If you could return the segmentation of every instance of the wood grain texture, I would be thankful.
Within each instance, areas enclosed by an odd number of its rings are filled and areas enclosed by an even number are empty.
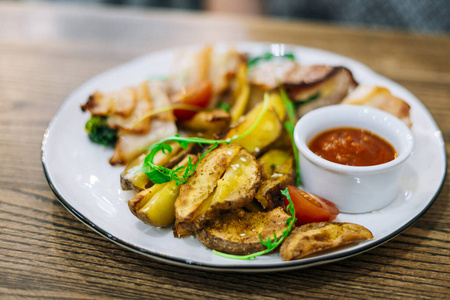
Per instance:
[[[264,19],[188,13],[89,7],[73,7],[53,5],[27,5],[1,2],[0,7],[0,166],[0,298],[58,298],[96,299],[105,298],[211,299],[343,298],[348,299],[374,298],[381,299],[445,299],[450,293],[450,225],[450,185],[447,179],[439,196],[429,211],[410,228],[382,246],[357,256],[334,263],[291,272],[255,274],[215,273],[182,268],[158,262],[126,250],[101,237],[77,220],[59,203],[47,184],[40,161],[40,143],[46,126],[67,95],[88,79],[102,71],[154,50],[194,43],[241,40],[269,41],[317,47],[351,57],[362,62],[379,73],[396,81],[414,93],[430,111],[443,132],[448,156],[450,148],[450,38],[446,36],[428,36],[397,32],[333,27],[328,25]]]

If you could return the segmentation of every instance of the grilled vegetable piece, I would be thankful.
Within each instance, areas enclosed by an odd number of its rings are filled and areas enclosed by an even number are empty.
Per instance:
[[[286,84],[285,88],[290,99],[300,104],[297,114],[301,116],[314,109],[328,105],[337,104],[341,102],[349,92],[356,88],[357,84],[353,77],[352,73],[347,68],[342,67],[316,66],[312,66],[306,71],[310,73],[299,82]]]
[[[107,116],[91,116],[90,120],[86,121],[85,129],[87,133],[89,138],[92,142],[106,146],[110,146],[114,147],[117,140],[117,130],[110,129],[107,123]]]
[[[407,126],[411,127],[412,125],[410,118],[410,106],[403,100],[392,95],[388,89],[381,87],[374,86],[360,85],[343,100],[340,104],[361,105],[365,105],[377,108],[385,111],[395,116],[403,121]]]
[[[282,232],[287,229],[286,221],[290,217],[282,208],[279,207],[268,212],[247,212],[241,209],[237,211],[233,211],[222,214],[212,223],[199,230],[196,231],[196,235],[200,242],[210,249],[219,251],[225,253],[237,255],[245,255],[265,250],[267,248],[260,242],[259,235],[265,242],[270,238],[273,240],[275,234],[278,240],[282,236]]]
[[[309,223],[296,228],[292,231],[286,240],[282,244],[280,250],[281,258],[286,261],[299,259],[316,252],[344,245],[355,242],[372,239],[373,237],[372,233],[367,229],[360,225],[349,223],[318,222],[320,223]]]
[[[218,133],[226,128],[230,122],[231,117],[229,113],[223,110],[219,109],[215,109],[211,111],[201,111],[197,113],[191,118],[189,120],[181,121],[177,123],[180,127],[197,132],[200,132],[210,134]]]
[[[180,194],[175,203],[176,220],[175,227],[177,236],[192,234],[194,230],[202,227],[205,222],[210,220],[216,216],[220,211],[234,209],[242,207],[249,203],[253,198],[260,183],[260,170],[255,158],[239,145],[222,145],[209,153],[201,160],[195,172],[180,189]]]
[[[175,201],[178,196],[180,186],[176,185],[175,180],[161,184],[156,184],[149,188],[142,191],[128,202],[129,210],[136,216],[145,223],[156,226],[167,226],[173,223],[175,219],[174,205]],[[188,164],[189,156],[194,164],[199,158],[195,155],[188,155],[176,166],[184,166]]]
[[[259,158],[258,162],[261,167],[261,172],[262,182],[255,196],[255,197],[264,209],[270,210],[276,207],[283,205],[285,197],[280,194],[280,190],[284,189],[289,185],[293,185],[295,182],[295,170],[294,159],[290,153],[286,151],[274,149],[270,150]]]
[[[270,104],[270,106],[264,114],[258,124],[252,132],[246,136],[230,142],[233,144],[238,144],[242,146],[252,154],[258,156],[265,152],[270,146],[273,143],[278,139],[281,134],[283,127],[276,109],[274,109],[275,105]],[[256,121],[260,115],[263,108],[263,103],[256,106],[245,116],[244,120],[220,135],[219,138],[226,139],[241,135],[247,131]]]
[[[144,189],[152,186],[153,184],[146,174],[139,170],[141,169],[147,153],[143,153],[128,164],[120,176],[121,188],[124,190],[132,190],[139,192]],[[198,152],[200,150],[197,144],[192,143],[188,145],[186,149],[183,149],[177,142],[169,142],[173,152],[167,153],[163,153],[162,151],[156,154],[153,160],[155,164],[169,168],[171,168],[177,164],[186,157],[187,154]]]

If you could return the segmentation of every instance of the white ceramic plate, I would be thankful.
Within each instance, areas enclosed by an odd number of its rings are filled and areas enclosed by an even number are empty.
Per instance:
[[[298,62],[305,64],[318,64],[341,65],[350,69],[359,83],[388,87],[393,94],[407,101],[411,107],[412,130],[416,141],[415,148],[405,167],[401,192],[392,204],[379,211],[363,214],[340,214],[336,220],[360,224],[371,230],[374,236],[373,240],[343,248],[300,260],[288,262],[281,261],[279,254],[265,255],[249,261],[227,259],[215,255],[193,237],[178,239],[174,238],[171,230],[152,227],[143,223],[132,215],[127,206],[127,201],[133,197],[133,193],[121,191],[119,180],[119,176],[123,168],[110,166],[108,161],[112,154],[111,150],[90,142],[84,130],[84,125],[90,114],[81,112],[80,105],[84,103],[89,95],[96,90],[116,90],[124,86],[137,83],[153,76],[167,75],[175,50],[156,52],[134,60],[126,64],[103,73],[85,83],[67,98],[50,123],[44,135],[42,143],[42,163],[50,186],[62,204],[73,214],[91,228],[112,241],[128,249],[158,260],[187,267],[226,271],[274,271],[301,268],[327,263],[349,257],[376,247],[397,235],[415,222],[431,205],[436,198],[442,186],[446,170],[446,156],[442,134],[430,114],[417,98],[401,86],[375,73],[365,66],[351,59],[335,54],[316,49],[286,45],[286,51],[294,53]],[[271,44],[253,43],[245,42],[232,44],[239,50],[255,56],[271,50]],[[220,44],[215,48],[223,48],[230,45]]]

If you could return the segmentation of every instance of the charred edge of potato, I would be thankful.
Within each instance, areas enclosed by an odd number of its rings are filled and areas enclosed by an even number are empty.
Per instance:
[[[162,198],[173,198],[173,203],[178,194],[179,187],[173,186],[173,181],[168,183],[160,184],[156,184],[149,188],[143,190],[133,198],[128,201],[128,206],[131,212],[142,221],[147,224],[158,226],[166,226],[172,224],[173,220],[169,223],[157,223],[153,220],[149,219],[148,213],[152,213],[152,215],[163,214],[172,214],[174,220],[174,212],[172,207],[171,212],[166,212],[160,209],[157,212],[153,211],[147,212],[148,209],[153,209],[154,210],[158,209],[155,204],[153,208],[146,208],[149,204],[150,201],[166,201]],[[191,154],[187,154],[183,159],[176,167],[182,166],[186,166],[191,158],[191,163],[196,163],[198,160],[198,156]],[[158,194],[159,200],[153,199]],[[160,194],[164,192],[164,195]],[[158,206],[161,208],[161,205]],[[171,206],[173,206],[172,202]]]
[[[142,154],[136,158],[131,162],[127,166],[121,174],[120,177],[121,188],[124,190],[132,190],[138,192],[142,191],[144,189],[151,187],[153,183],[143,172],[139,171],[141,168],[145,158],[147,154]],[[178,144],[174,143],[172,145],[173,152],[165,154],[161,153],[158,157],[155,157],[154,162],[158,165],[163,166],[167,168],[172,168],[179,163],[189,154],[195,153],[201,151],[200,147],[196,144],[189,144],[186,149],[181,148]]]
[[[295,184],[296,175],[295,168],[295,160],[290,152],[277,149],[273,149],[264,154],[258,161],[261,167],[262,181],[260,186],[255,196],[264,209],[270,210],[276,207],[284,205],[284,196],[281,195],[280,190],[284,189],[289,185]]]
[[[211,111],[201,111],[195,114],[192,118],[185,121],[180,121],[176,123],[182,128],[198,132],[209,133],[216,133],[221,131],[225,129],[229,125],[231,118],[230,113],[220,109],[215,109]]]
[[[282,235],[282,232],[287,229],[286,221],[290,216],[280,207],[268,212],[246,212],[242,210],[228,212],[220,215],[215,222],[203,228],[196,231],[196,235],[200,242],[210,249],[226,253],[237,255],[245,255],[265,250],[267,248],[260,242],[259,235],[265,242],[269,237],[273,240],[274,232],[279,239]]]
[[[299,259],[316,252],[325,250],[341,246],[355,242],[372,239],[373,237],[372,233],[366,228],[360,225],[348,223],[317,222],[319,223],[311,223],[303,225],[294,229],[282,244],[280,250],[281,258],[286,261]]]

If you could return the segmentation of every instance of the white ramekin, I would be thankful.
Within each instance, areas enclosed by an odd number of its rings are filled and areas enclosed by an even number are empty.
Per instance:
[[[294,139],[299,150],[300,164],[300,173],[302,184],[306,190],[333,202],[341,212],[350,213],[362,213],[377,210],[387,206],[397,196],[400,186],[403,165],[412,152],[414,141],[413,134],[404,123],[394,116],[383,111],[371,107],[352,105],[333,105],[314,110],[303,116],[295,126]],[[308,144],[313,137],[322,132],[330,129],[348,127],[365,129],[385,139],[394,147],[398,155],[394,160],[383,164],[372,166],[350,166],[334,163],[319,157],[308,148]]]

